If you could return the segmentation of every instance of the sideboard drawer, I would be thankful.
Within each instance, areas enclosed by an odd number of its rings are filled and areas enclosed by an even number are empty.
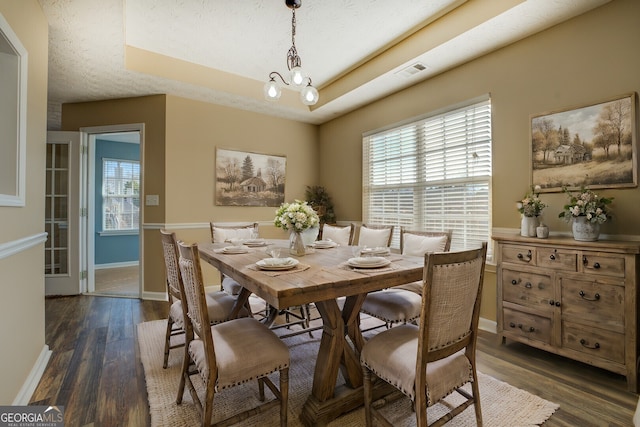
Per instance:
[[[618,363],[624,363],[625,349],[625,345],[624,334],[618,333],[570,322],[563,322],[562,331],[562,343],[563,347],[575,350],[579,352]]]
[[[574,251],[566,251],[544,247],[537,249],[537,258],[536,262],[538,267],[548,268],[556,270],[573,271],[577,271],[577,266],[578,254]]]
[[[504,327],[504,331],[516,334],[520,336],[550,344],[551,340],[552,323],[550,318],[522,312],[516,310],[512,310],[508,308],[503,308]]]
[[[535,247],[517,246],[511,246],[505,245],[502,249],[501,255],[502,257],[502,262],[506,262],[529,265],[535,265],[536,261],[536,257],[535,253],[536,249]]]
[[[550,302],[554,297],[554,288],[552,278],[548,275],[540,274],[524,271],[520,271],[504,268],[502,272],[502,297],[504,301],[512,302],[517,304],[545,310],[552,310]]]
[[[624,257],[607,256],[599,253],[588,253],[583,253],[581,261],[584,272],[587,273],[617,277],[625,277],[625,261]]]

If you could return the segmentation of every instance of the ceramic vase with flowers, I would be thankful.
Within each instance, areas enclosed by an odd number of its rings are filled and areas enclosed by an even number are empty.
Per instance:
[[[308,229],[319,226],[319,217],[313,208],[305,201],[296,200],[292,203],[283,203],[276,211],[276,215],[274,222],[276,227],[281,228],[290,232],[290,239],[289,250],[292,255],[300,256],[305,255],[306,251],[302,232]]]
[[[527,237],[536,237],[536,229],[539,224],[539,217],[544,209],[547,205],[543,203],[539,197],[540,186],[534,186],[531,191],[525,194],[524,198],[517,203],[517,209],[522,215],[520,235]]]
[[[578,241],[597,241],[600,233],[600,225],[612,218],[611,215],[610,204],[614,198],[603,197],[588,188],[583,187],[576,193],[569,191],[566,187],[562,190],[568,195],[569,201],[564,207],[563,211],[559,214],[559,218],[563,218],[568,222],[572,222],[572,230],[574,239]]]

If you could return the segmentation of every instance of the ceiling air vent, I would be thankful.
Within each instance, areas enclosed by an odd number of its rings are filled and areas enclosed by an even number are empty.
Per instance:
[[[426,69],[428,67],[427,66],[419,62],[418,62],[396,72],[395,74],[401,76],[405,77],[409,77],[414,75]]]

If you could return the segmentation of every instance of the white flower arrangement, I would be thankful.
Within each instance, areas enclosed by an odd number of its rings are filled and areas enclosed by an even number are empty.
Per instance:
[[[541,188],[538,184],[529,191],[522,200],[517,202],[517,208],[520,213],[527,217],[536,217],[540,215],[542,211],[547,205],[543,203],[539,197],[539,193]]]
[[[564,218],[567,222],[576,217],[585,216],[588,222],[602,224],[611,218],[611,210],[609,206],[614,198],[603,197],[597,194],[588,188],[582,187],[577,194],[571,192],[565,186],[564,191],[567,195],[569,199],[563,210],[559,215],[560,218]]]
[[[318,225],[319,223],[319,217],[313,208],[305,201],[295,200],[295,203],[283,203],[276,211],[276,216],[274,220],[274,223],[276,227],[286,230],[299,232]]]

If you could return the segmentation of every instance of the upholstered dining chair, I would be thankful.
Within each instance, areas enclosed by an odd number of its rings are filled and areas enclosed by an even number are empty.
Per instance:
[[[422,301],[422,280],[407,284],[370,293],[366,296],[360,311],[385,322],[387,329],[394,324],[412,322],[420,317]],[[445,252],[450,251],[452,230],[440,231],[411,231],[401,227],[400,250],[403,255],[423,256],[428,252]]]
[[[476,346],[479,316],[487,243],[483,241],[482,248],[456,252],[430,253],[425,254],[421,316],[420,325],[405,324],[384,331],[376,335],[364,344],[360,357],[363,369],[365,417],[366,425],[371,426],[374,418],[384,425],[392,425],[385,420],[378,407],[372,406],[374,378],[385,381],[410,398],[414,404],[417,426],[427,426],[427,409],[455,391],[465,398],[462,404],[455,407],[430,425],[441,426],[470,406],[474,405],[477,426],[482,426],[482,418],[476,364]],[[460,388],[471,381],[471,394]]]
[[[331,240],[340,245],[345,246],[351,245],[353,241],[355,228],[354,224],[347,226],[341,226],[324,223],[321,227],[320,233],[321,239],[326,240]]]
[[[222,243],[231,239],[249,239],[258,235],[258,230],[259,224],[256,222],[232,224],[230,223],[218,223],[210,222],[211,243]],[[238,295],[243,287],[237,281],[221,273],[220,276],[221,289],[232,295]]]
[[[287,426],[288,378],[290,355],[287,346],[266,326],[253,318],[239,318],[211,326],[203,283],[200,261],[197,244],[189,245],[179,242],[179,261],[180,269],[184,282],[184,297],[187,308],[187,317],[185,321],[185,354],[176,404],[181,404],[186,385],[201,416],[202,426],[210,426],[213,415],[215,394],[234,386],[257,379],[258,384],[259,400],[263,403],[254,408],[234,414],[214,425],[228,425],[240,422],[250,416],[263,412],[279,403],[280,409],[280,426]],[[197,394],[192,377],[198,377],[204,384],[206,392],[203,401]],[[265,402],[264,384],[274,393],[275,399]],[[279,371],[279,389],[267,375]]]
[[[185,345],[183,340],[173,339],[178,335],[183,334],[185,317],[182,292],[183,282],[178,263],[179,258],[177,241],[175,233],[160,229],[165,267],[167,290],[170,306],[167,322],[165,342],[163,368],[167,367],[170,350]],[[209,317],[212,323],[219,323],[228,320],[237,298],[221,291],[211,291],[206,293],[206,302],[210,313]],[[250,313],[244,308],[239,312],[239,316],[245,317]]]
[[[393,225],[372,224],[362,224],[359,229],[357,244],[359,246],[374,247],[389,247],[391,244],[393,235],[394,227]]]

